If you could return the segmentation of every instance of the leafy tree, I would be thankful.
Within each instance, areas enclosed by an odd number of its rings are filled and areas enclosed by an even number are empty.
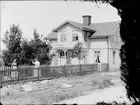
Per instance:
[[[4,64],[4,62],[1,56],[0,59],[0,66],[1,68]]]
[[[140,90],[139,92],[140,86],[140,82],[137,80],[140,80],[140,43],[140,39],[139,34],[137,34],[139,29],[138,26],[137,22],[138,18],[137,17],[138,13],[137,10],[139,10],[137,5],[139,4],[138,1],[139,0],[80,0],[83,1],[88,1],[97,2],[97,3],[101,1],[101,2],[108,3],[114,7],[118,10],[118,13],[122,20],[121,19],[120,29],[120,33],[123,43],[124,41],[124,46],[123,44],[120,50],[121,64],[120,70],[121,68],[121,79],[126,83],[126,87],[128,98],[135,104],[136,104],[140,103]]]
[[[3,41],[6,46],[7,49],[3,52],[3,59],[5,63],[6,66],[10,66],[14,59],[15,59],[19,60],[21,49],[21,42],[22,34],[21,30],[18,25],[16,26],[17,25],[13,25],[9,27],[11,28],[5,32],[7,33],[5,33]]]
[[[40,35],[36,30],[36,28],[33,33],[34,39],[31,40],[30,45],[31,46],[33,50],[33,55],[32,53],[33,57],[33,58],[37,58],[40,62],[42,64],[50,64],[51,62],[51,58],[49,54],[51,49],[52,49],[51,45],[46,43],[45,38],[43,41],[40,37]]]
[[[51,62],[52,57],[51,56],[49,53],[50,53],[51,48],[50,44],[47,44],[44,40],[40,38],[40,34],[36,31],[36,28],[33,33],[34,39],[33,39],[30,41],[26,40],[28,39],[22,38],[22,33],[19,27],[19,26],[12,25],[10,28],[10,30],[5,33],[3,41],[7,48],[4,52],[3,50],[3,58],[6,66],[11,66],[11,62],[12,63],[14,59],[17,59],[17,63],[20,65],[30,65],[32,64],[32,60],[35,58],[37,58],[40,62],[42,64],[50,64]]]
[[[34,52],[34,51],[30,44],[30,43],[27,39],[23,38],[21,45],[21,50],[20,57],[20,61],[22,65],[29,65],[33,64],[31,63],[33,58],[34,58],[34,54],[33,56]]]
[[[80,67],[80,71],[81,69],[81,62],[80,62],[84,57],[85,59],[85,53],[83,48],[83,44],[80,42],[79,42],[73,47],[72,54],[72,58],[78,58]]]

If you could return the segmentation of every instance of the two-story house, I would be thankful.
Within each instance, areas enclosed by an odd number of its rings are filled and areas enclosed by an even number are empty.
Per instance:
[[[99,56],[100,62],[103,63],[108,63],[110,69],[118,69],[120,64],[119,50],[121,46],[122,43],[119,32],[119,21],[113,22],[93,23],[91,23],[91,16],[87,15],[81,17],[83,17],[83,23],[80,23],[67,20],[52,30],[51,33],[45,38],[48,38],[53,47],[53,52],[54,50],[57,54],[57,56],[53,58],[53,61],[51,65],[62,65],[66,64],[66,57],[71,55],[72,54],[72,50],[75,44],[79,41],[83,43],[83,47],[86,55],[85,59],[81,60],[82,64],[89,64],[96,63],[97,56]],[[79,62],[77,58],[75,58],[71,60],[71,64],[78,64],[78,62]]]

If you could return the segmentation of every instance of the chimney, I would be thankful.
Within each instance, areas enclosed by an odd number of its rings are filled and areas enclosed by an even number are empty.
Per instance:
[[[91,23],[91,16],[89,15],[85,15],[81,17],[83,17],[83,24],[87,26],[89,26]]]

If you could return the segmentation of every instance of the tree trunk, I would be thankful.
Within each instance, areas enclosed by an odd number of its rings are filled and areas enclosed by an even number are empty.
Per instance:
[[[79,62],[80,70],[80,75],[81,73],[81,63],[79,58]]]

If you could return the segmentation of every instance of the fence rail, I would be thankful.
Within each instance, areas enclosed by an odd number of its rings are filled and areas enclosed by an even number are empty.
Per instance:
[[[11,84],[15,82],[19,82],[28,80],[29,81],[36,80],[40,80],[48,78],[57,77],[72,75],[84,74],[89,72],[93,72],[98,70],[98,65],[96,64],[82,64],[80,65],[70,65],[58,66],[54,66],[42,65],[38,68],[34,68],[34,66],[20,66],[15,69],[11,67],[1,67],[0,70],[0,85],[9,84]],[[102,71],[108,71],[109,69],[109,64],[107,63],[102,63],[101,66]]]

